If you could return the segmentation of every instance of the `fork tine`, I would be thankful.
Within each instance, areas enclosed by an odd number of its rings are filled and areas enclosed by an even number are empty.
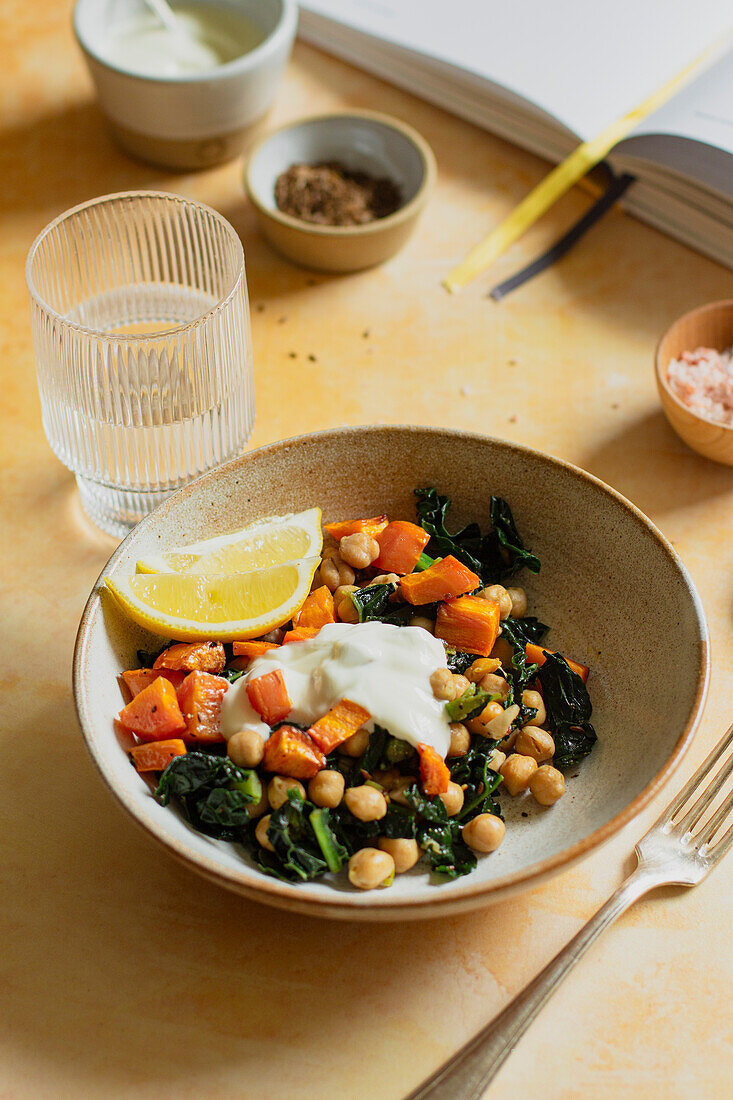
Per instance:
[[[686,803],[713,767],[727,750],[733,740],[733,725],[731,725],[724,737],[703,762],[700,767],[677,796],[660,816],[655,825],[665,825],[673,818]]]
[[[675,823],[674,828],[683,832],[691,831],[698,822],[733,772],[733,753],[716,775],[714,779],[701,791],[700,795],[680,821]]]
[[[699,833],[695,835],[695,841],[701,846],[707,843],[713,837],[733,808],[733,792],[731,792],[710,820]]]
[[[723,836],[709,851],[704,854],[706,858],[716,862],[723,857],[733,844],[733,824]]]

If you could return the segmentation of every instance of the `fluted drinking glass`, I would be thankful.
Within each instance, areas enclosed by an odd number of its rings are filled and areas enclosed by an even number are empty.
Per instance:
[[[254,421],[254,393],[249,312],[242,244],[232,226],[211,208],[179,196],[153,192],[128,192],[95,199],[66,212],[45,228],[33,244],[26,264],[34,345],[44,428],[53,451],[76,476],[84,510],[97,526],[120,537],[169,494],[203,472],[239,453],[250,436]]]

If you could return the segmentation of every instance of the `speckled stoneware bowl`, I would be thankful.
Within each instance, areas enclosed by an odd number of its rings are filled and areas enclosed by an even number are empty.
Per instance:
[[[385,891],[357,892],[344,878],[292,886],[261,875],[235,846],[198,835],[175,811],[158,805],[119,744],[112,722],[124,701],[117,678],[122,669],[134,667],[136,649],[156,642],[124,618],[98,580],[83,614],[74,660],[74,689],[79,718],[89,750],[105,781],[134,820],[193,870],[252,899],[304,913],[340,918],[389,920],[446,915],[477,907],[538,882],[592,851],[634,817],[670,775],[688,745],[700,715],[707,686],[708,644],[703,608],[686,570],[662,535],[629,501],[586,473],[533,450],[489,438],[427,428],[371,427],[331,431],[286,441],[251,452],[183,488],[133,529],[111,558],[103,574],[133,573],[136,561],[170,545],[191,542],[235,529],[261,516],[321,506],[326,521],[365,513],[412,517],[414,486],[433,484],[454,498],[452,522],[487,521],[490,493],[509,500],[522,535],[543,562],[539,577],[522,576],[533,612],[553,627],[546,642],[591,666],[589,683],[599,740],[593,754],[568,778],[568,793],[553,809],[541,809],[530,797],[500,798],[508,823],[505,843],[468,877],[437,884],[418,866]]]

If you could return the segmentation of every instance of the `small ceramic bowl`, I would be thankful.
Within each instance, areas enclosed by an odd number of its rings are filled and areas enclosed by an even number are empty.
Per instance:
[[[261,29],[265,38],[256,48],[215,69],[186,76],[144,76],[123,70],[109,60],[104,49],[110,26],[109,6],[96,0],[76,0],[73,21],[74,30],[94,82],[99,101],[115,139],[124,150],[148,162],[180,170],[202,169],[228,160],[242,153],[257,123],[271,106],[284,68],[291,51],[297,27],[296,0],[224,0],[225,5],[235,9]],[[114,16],[120,17],[119,1]]]
[[[298,912],[347,919],[399,920],[457,914],[536,884],[593,851],[637,815],[672,772],[689,743],[702,709],[708,677],[708,640],[703,609],[687,571],[665,539],[634,506],[592,476],[537,451],[484,437],[437,429],[387,426],[335,430],[280,442],[246,454],[180,490],[136,527],[115,552],[102,573],[118,577],[134,572],[136,561],[162,549],[234,530],[259,517],[321,506],[326,522],[356,515],[414,516],[414,487],[432,485],[454,498],[450,521],[456,528],[472,519],[487,525],[490,492],[509,500],[521,534],[543,562],[539,576],[521,575],[532,613],[552,627],[547,642],[590,666],[589,686],[598,741],[590,757],[569,774],[567,795],[548,811],[528,797],[500,796],[507,827],[505,842],[468,877],[434,883],[422,862],[385,890],[357,891],[342,876],[294,885],[263,876],[242,849],[194,831],[175,809],[161,806],[132,766],[113,721],[124,702],[117,677],[134,665],[137,649],[159,646],[161,642],[127,620],[99,578],[82,617],[74,659],[74,692],[81,726],[90,752],[107,784],[131,817],[175,857],[209,879],[256,900]]]
[[[705,457],[726,465],[733,465],[733,428],[705,418],[692,411],[671,391],[667,379],[667,366],[685,351],[691,351],[701,346],[723,351],[733,346],[733,299],[710,303],[689,312],[675,321],[662,337],[656,349],[655,362],[656,381],[663,409],[670,424],[679,436],[694,450]]]
[[[393,118],[366,110],[318,116],[289,124],[264,137],[253,149],[245,170],[246,191],[257,212],[262,230],[272,245],[287,258],[306,268],[332,272],[351,272],[371,267],[391,257],[403,246],[414,230],[435,178],[435,158],[428,144],[413,128]],[[360,226],[334,227],[309,223],[281,212],[275,204],[275,182],[280,174],[296,163],[318,164],[331,161],[339,162],[349,169],[391,179],[399,188],[403,203],[395,213]]]

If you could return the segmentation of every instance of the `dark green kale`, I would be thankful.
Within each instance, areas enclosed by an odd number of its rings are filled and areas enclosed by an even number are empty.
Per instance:
[[[446,647],[447,664],[450,671],[454,673],[464,674],[470,666],[476,659],[476,655]]]
[[[476,573],[484,586],[496,583],[512,576],[525,566],[535,573],[540,569],[539,559],[525,548],[517,530],[509,505],[503,499],[491,496],[490,504],[491,531],[484,535],[475,522],[452,534],[446,528],[446,519],[451,503],[450,497],[439,495],[434,488],[415,489],[417,515],[422,528],[432,537],[424,552],[429,556],[436,557],[452,554]]]
[[[493,531],[503,552],[502,556],[506,563],[500,579],[505,579],[512,576],[524,567],[528,568],[532,573],[539,573],[541,565],[540,561],[536,556],[526,549],[516,527],[511,510],[507,502],[501,498],[492,496],[490,506],[490,515]]]
[[[446,808],[442,800],[437,796],[431,797],[424,794],[417,784],[413,784],[402,792],[405,799],[414,810],[425,820],[436,823],[443,823],[449,820]]]
[[[329,809],[325,808],[318,808],[311,811],[309,817],[312,829],[329,870],[333,872],[338,872],[348,858],[349,854],[346,848],[338,840],[331,825]]]
[[[539,665],[528,662],[526,655],[526,641],[530,639],[529,631],[522,625],[526,620],[508,618],[502,622],[501,638],[505,640],[513,647],[512,668],[504,668],[510,683],[510,694],[506,702],[506,707],[515,703],[520,706],[520,713],[517,720],[519,724],[524,725],[537,713],[535,708],[526,707],[522,702],[522,693],[536,676]],[[536,619],[531,621],[530,628],[538,638],[548,629]]]
[[[510,617],[502,622],[502,630],[508,624],[515,638],[524,642],[539,643],[549,630],[549,626],[533,616],[526,616],[523,618],[514,618]]]
[[[395,610],[395,605],[390,602],[390,598],[398,587],[395,583],[369,585],[350,594],[359,615],[359,622],[376,621],[386,621]]]
[[[468,751],[464,756],[451,759],[448,763],[452,781],[464,786],[464,805],[456,819],[462,824],[481,813],[491,813],[501,817],[499,806],[492,795],[501,782],[501,776],[489,767],[491,755],[498,744],[497,740],[481,737],[474,737]]]
[[[590,753],[598,737],[591,722],[592,705],[586,686],[581,677],[571,669],[566,660],[559,654],[547,653],[544,664],[540,666],[537,675],[542,691],[547,717],[546,724],[555,741],[554,765],[565,769],[574,766]]]
[[[498,699],[500,695],[493,695],[478,688],[476,684],[472,683],[459,698],[446,703],[445,710],[450,722],[463,722],[481,713],[488,702]]]
[[[166,649],[170,647],[173,643],[169,641],[162,645],[159,649],[149,651],[141,649],[137,649],[137,658],[140,668],[152,668],[156,660]]]
[[[363,781],[362,772],[366,772],[371,775],[382,763],[390,736],[386,730],[376,724],[374,729],[370,736],[366,750],[354,766],[350,785],[357,784]]]
[[[443,823],[427,822],[420,824],[417,837],[419,845],[425,852],[432,871],[452,879],[465,875],[474,870],[477,864],[476,856],[462,839],[460,823],[455,819],[450,819]]]
[[[267,835],[280,862],[280,872],[295,881],[300,880],[306,881],[323,875],[329,868],[309,817],[316,807],[291,790],[285,803],[271,813],[267,831]]]
[[[255,772],[235,766],[227,757],[200,752],[190,752],[173,759],[162,774],[155,795],[163,805],[167,805],[171,798],[175,799],[186,817],[195,828],[217,839],[234,840],[240,839],[242,830],[250,821],[247,807],[261,798],[261,784]]]
[[[219,674],[230,683],[236,682],[239,678],[245,674],[244,670],[230,668],[226,668]]]

